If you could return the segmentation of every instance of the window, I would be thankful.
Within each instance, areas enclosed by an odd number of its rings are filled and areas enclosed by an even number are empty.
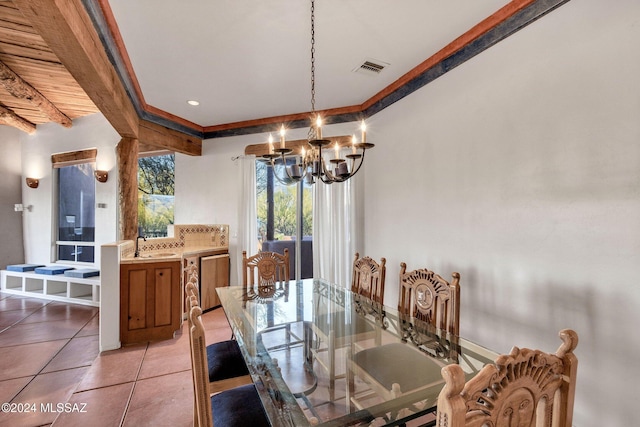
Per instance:
[[[95,190],[94,167],[93,163],[81,163],[73,165],[57,167],[57,194],[58,204],[57,227],[57,260],[62,261],[94,263],[95,213]]]
[[[302,279],[313,277],[312,234],[312,192],[311,185],[304,182],[297,184],[280,182],[274,174],[273,168],[262,160],[256,160],[256,191],[257,199],[256,203],[259,249],[282,253],[284,249],[288,247],[291,261],[290,273],[292,278]],[[295,243],[296,239],[301,239],[301,266],[300,277],[295,276]],[[280,178],[287,176],[281,166],[276,165],[276,173]],[[293,163],[294,159],[290,158],[289,162]]]
[[[175,178],[175,158],[174,154],[138,158],[138,221],[139,235],[150,237],[167,237],[167,226],[174,223],[174,200]]]

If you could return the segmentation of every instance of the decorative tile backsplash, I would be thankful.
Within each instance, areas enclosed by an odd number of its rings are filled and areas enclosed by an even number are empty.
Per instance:
[[[190,224],[188,225],[174,225],[174,237],[153,238],[146,241],[140,240],[139,245],[140,252],[150,252],[172,250],[181,250],[192,247],[228,247],[229,243],[229,226],[225,224],[208,225]],[[135,241],[121,246],[121,257],[131,257],[135,251]]]

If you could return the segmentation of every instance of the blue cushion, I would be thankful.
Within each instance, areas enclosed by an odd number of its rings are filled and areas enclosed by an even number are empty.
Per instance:
[[[37,268],[40,267],[44,267],[44,265],[40,264],[17,264],[13,265],[7,265],[6,270],[11,271],[18,272],[22,272],[33,271]]]
[[[228,340],[226,341],[218,342],[207,346],[207,358],[209,370],[209,382],[249,375],[249,372],[238,344],[235,340]]]
[[[69,270],[64,271],[64,275],[70,277],[79,278],[83,278],[99,276],[100,275],[100,271],[96,269],[86,268],[81,268],[77,269]]]
[[[50,275],[56,275],[63,274],[65,271],[73,269],[73,267],[65,266],[49,266],[45,267],[39,267],[35,268],[35,273],[39,274]]]
[[[213,426],[236,427],[271,427],[257,391],[253,384],[250,384],[238,387],[216,394],[211,397],[211,402],[213,421]]]

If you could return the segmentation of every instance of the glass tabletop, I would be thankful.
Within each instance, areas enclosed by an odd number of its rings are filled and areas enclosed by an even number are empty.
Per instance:
[[[377,304],[340,286],[319,279],[306,279],[248,291],[242,286],[217,288],[221,302],[272,425],[277,426],[303,426],[308,425],[339,426],[359,424],[396,425],[434,411],[439,393],[444,383],[439,373],[443,365],[457,362],[470,377],[496,357],[495,353],[465,339],[444,333],[421,321],[403,316],[395,309]]]

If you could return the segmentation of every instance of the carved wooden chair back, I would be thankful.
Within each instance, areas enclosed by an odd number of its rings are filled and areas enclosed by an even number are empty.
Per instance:
[[[257,288],[256,291],[264,296],[269,296],[270,291],[274,293],[278,284],[287,284],[290,278],[289,263],[289,250],[285,248],[283,254],[273,252],[263,251],[247,258],[246,251],[243,251],[243,281],[245,288],[250,289]]]
[[[191,346],[191,358],[195,400],[194,411],[194,425],[201,427],[213,425],[212,410],[211,406],[206,345],[204,328],[201,317],[202,311],[199,306],[193,305],[190,309],[189,314],[190,326],[189,330]]]
[[[382,257],[380,263],[367,256],[359,259],[359,253],[356,252],[353,264],[351,290],[353,292],[364,296],[382,305],[384,297],[385,276],[386,270],[386,259]]]
[[[530,427],[540,426],[551,427],[571,427],[572,423],[577,367],[577,359],[573,352],[578,342],[578,336],[573,330],[565,329],[558,333],[563,342],[555,354],[546,353],[539,350],[521,349],[514,347],[509,355],[500,355],[493,364],[487,365],[465,384],[465,375],[461,367],[455,364],[445,366],[441,371],[446,383],[439,396],[437,407],[437,427],[505,426]]]
[[[399,278],[400,293],[398,303],[398,310],[400,314],[412,317],[434,325],[438,329],[444,330],[455,335],[459,335],[460,303],[460,289],[459,285],[460,277],[459,273],[454,272],[450,284],[440,276],[425,268],[406,272],[406,263],[402,262]]]

